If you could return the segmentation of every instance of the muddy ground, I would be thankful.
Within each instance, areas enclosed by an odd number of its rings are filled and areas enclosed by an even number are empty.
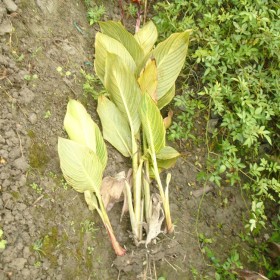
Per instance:
[[[64,279],[157,279],[161,276],[167,279],[194,279],[194,268],[198,273],[198,279],[205,275],[214,280],[214,270],[200,250],[203,246],[196,234],[201,233],[213,241],[209,245],[223,261],[235,243],[243,246],[238,234],[243,230],[242,221],[247,212],[244,199],[237,189],[231,188],[214,189],[202,198],[193,196],[191,193],[204,187],[196,181],[196,174],[205,163],[205,148],[203,142],[199,145],[190,146],[184,145],[177,147],[184,155],[172,170],[171,197],[171,211],[176,226],[174,235],[170,236],[162,234],[156,244],[136,248],[129,236],[129,221],[127,216],[120,224],[119,216],[121,205],[115,207],[110,214],[112,224],[118,239],[127,249],[127,255],[116,259],[104,229],[97,214],[89,212],[82,195],[75,192],[63,181],[57,153],[57,136],[65,136],[63,129],[63,120],[69,98],[80,99],[98,123],[94,100],[89,96],[85,96],[82,89],[83,79],[80,73],[81,68],[88,72],[92,71],[94,38],[97,28],[88,25],[85,6],[83,0],[22,0],[14,1],[0,0],[0,215],[0,227],[4,233],[3,238],[7,241],[6,248],[0,251],[0,279]],[[109,159],[106,175],[113,175],[122,170],[127,170],[129,166],[127,160],[123,158],[108,145]],[[120,20],[118,1],[103,1],[106,6],[106,19]],[[203,132],[203,122],[195,126]],[[56,71],[58,67],[62,68],[61,72]]]

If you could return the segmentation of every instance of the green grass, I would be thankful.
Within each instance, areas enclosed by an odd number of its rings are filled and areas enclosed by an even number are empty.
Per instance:
[[[174,32],[178,32],[191,28],[193,31],[187,63],[181,79],[183,86],[176,98],[175,106],[180,113],[174,116],[174,120],[169,132],[169,140],[195,140],[196,135],[192,134],[197,112],[203,111],[203,116],[206,120],[205,130],[209,131],[209,127],[213,120],[216,125],[206,136],[205,142],[208,150],[208,158],[206,168],[199,174],[200,178],[214,182],[218,186],[226,184],[243,188],[249,195],[252,202],[250,216],[245,224],[250,240],[262,237],[266,227],[271,226],[271,220],[275,218],[268,210],[279,207],[280,195],[280,163],[279,159],[280,149],[280,85],[279,81],[280,71],[280,5],[279,1],[241,0],[205,0],[176,0],[172,1],[161,1],[154,5],[154,21],[158,28],[160,36],[164,38]],[[268,264],[271,260],[258,257],[253,262],[261,262],[261,267],[265,267],[268,275],[271,271]],[[279,221],[271,227],[275,229]],[[270,238],[273,233],[269,232]]]

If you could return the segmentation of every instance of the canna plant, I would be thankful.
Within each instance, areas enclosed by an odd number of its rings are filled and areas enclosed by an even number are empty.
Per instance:
[[[77,192],[83,193],[86,201],[90,210],[96,210],[100,216],[107,231],[116,254],[121,256],[125,254],[125,249],[123,249],[117,241],[111,225],[101,196],[101,188],[103,172],[107,163],[107,150],[101,133],[98,127],[86,111],[82,104],[74,100],[70,100],[67,106],[67,110],[64,122],[64,127],[70,139],[58,138],[58,152],[60,160],[60,165],[64,176],[68,184],[72,186]]]
[[[171,233],[174,229],[171,218],[169,203],[169,185],[172,176],[168,173],[164,181],[160,175],[161,171],[170,167],[175,163],[180,154],[171,147],[166,145],[165,137],[166,133],[165,123],[170,123],[170,119],[163,119],[160,110],[171,102],[175,94],[175,82],[184,64],[187,53],[190,31],[172,34],[169,38],[155,46],[158,37],[157,30],[153,22],[149,22],[134,35],[128,32],[121,23],[109,21],[100,23],[101,32],[97,33],[95,43],[95,71],[105,87],[107,94],[99,96],[97,111],[101,120],[103,131],[103,137],[124,156],[132,159],[132,187],[127,181],[125,189],[133,234],[136,245],[143,242],[147,244],[160,233],[163,220],[165,219],[167,232]],[[150,189],[151,179],[155,179],[159,194],[152,194]],[[146,241],[142,240],[143,226],[146,231]]]

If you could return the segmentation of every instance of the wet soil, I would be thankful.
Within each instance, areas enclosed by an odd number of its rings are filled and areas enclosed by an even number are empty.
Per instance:
[[[57,136],[65,136],[63,129],[63,120],[69,98],[80,99],[98,123],[98,118],[95,112],[96,104],[90,96],[85,96],[82,89],[83,79],[80,73],[81,68],[88,72],[92,71],[94,37],[98,29],[88,25],[85,6],[83,0],[30,0],[12,1],[0,0],[0,227],[4,233],[3,237],[7,242],[6,248],[0,251],[0,279],[63,279],[157,279],[161,276],[167,279],[195,279],[193,271],[197,270],[200,280],[204,276],[214,280],[214,271],[201,251],[204,244],[198,237],[199,232],[213,241],[208,246],[224,260],[234,244],[243,245],[239,235],[243,228],[242,219],[247,213],[245,200],[237,188],[218,188],[211,186],[211,191],[204,196],[191,194],[210,185],[203,185],[196,180],[196,175],[205,163],[206,150],[203,142],[192,147],[184,145],[177,147],[184,155],[172,170],[171,197],[171,212],[176,226],[174,236],[161,234],[156,243],[145,247],[135,247],[130,236],[129,219],[127,215],[120,223],[119,216],[121,205],[116,205],[109,214],[119,242],[127,248],[127,256],[116,258],[108,240],[106,232],[97,214],[89,211],[82,196],[70,188],[62,178],[57,152]],[[109,155],[109,163],[105,175],[113,175],[129,167],[128,162],[108,145]],[[107,13],[105,19],[119,20],[121,12],[118,7],[118,1],[105,1]],[[197,123],[197,129],[203,133],[203,124]],[[63,71],[56,71],[59,66]]]

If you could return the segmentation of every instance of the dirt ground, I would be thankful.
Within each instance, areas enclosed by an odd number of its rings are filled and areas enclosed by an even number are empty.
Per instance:
[[[243,229],[242,220],[247,211],[246,204],[238,190],[233,188],[214,189],[203,197],[196,197],[191,194],[204,186],[196,181],[196,174],[205,161],[205,149],[204,145],[190,147],[185,145],[178,147],[184,155],[172,170],[171,197],[171,211],[176,226],[174,235],[170,236],[162,234],[156,244],[145,247],[135,247],[130,237],[129,219],[127,215],[120,224],[118,215],[122,205],[117,205],[110,213],[112,224],[120,243],[127,248],[127,256],[116,258],[110,244],[105,230],[97,214],[89,211],[82,196],[71,189],[62,179],[57,152],[57,136],[65,136],[63,129],[63,120],[69,98],[80,99],[86,106],[95,121],[99,122],[95,111],[96,105],[92,97],[84,97],[82,87],[83,79],[80,73],[81,68],[88,72],[92,71],[94,38],[97,28],[88,25],[85,6],[83,0],[18,0],[12,1],[0,0],[0,228],[4,231],[3,239],[7,240],[6,248],[0,251],[0,279],[49,279],[76,280],[101,279],[158,279],[161,275],[165,279],[194,279],[192,271],[196,268],[200,277],[205,276],[214,279],[214,271],[201,251],[203,245],[198,239],[197,234],[201,233],[206,237],[213,239],[213,243],[209,245],[222,259],[226,257],[233,244],[242,244],[238,234]],[[113,175],[129,167],[127,160],[123,158],[108,145],[109,155],[109,163],[105,175]],[[106,19],[119,20],[121,14],[118,5],[118,1],[103,1],[106,6]],[[61,72],[56,71],[58,67],[62,68]]]

